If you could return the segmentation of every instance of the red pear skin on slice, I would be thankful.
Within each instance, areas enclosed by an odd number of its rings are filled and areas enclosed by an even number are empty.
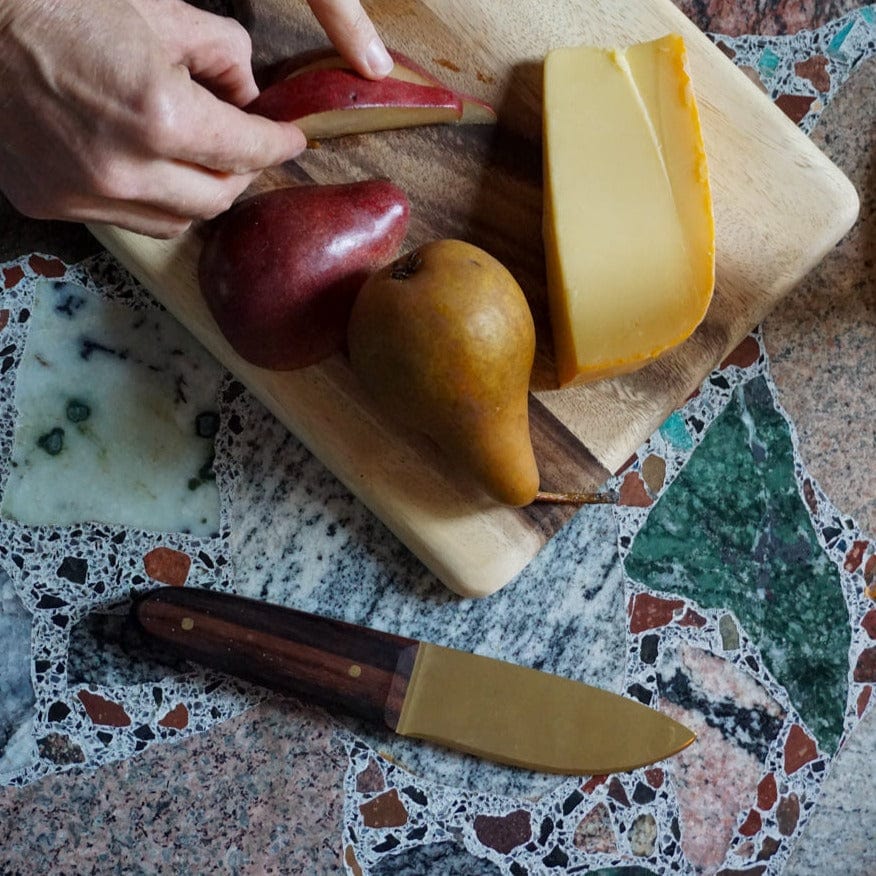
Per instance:
[[[423,67],[404,54],[393,49],[388,49],[389,53],[396,64],[387,78],[422,85],[451,90],[460,101],[462,106],[462,115],[450,121],[462,124],[496,124],[497,114],[489,104],[469,94],[454,91]],[[324,48],[287,59],[279,64],[274,71],[273,80],[277,82],[320,70],[339,69],[350,69],[349,64],[331,48]]]
[[[463,113],[461,98],[448,89],[390,78],[378,81],[364,79],[352,70],[338,67],[303,71],[294,76],[283,79],[268,87],[247,107],[248,111],[279,121],[294,121],[310,139],[322,139],[350,134],[442,123],[455,122]]]
[[[463,111],[456,123],[463,124],[495,124],[497,120],[497,115],[494,109],[487,103],[471,95],[461,92],[455,92],[462,102]],[[407,56],[394,50],[388,50],[395,63],[395,67],[389,76],[400,78],[405,78],[409,81],[414,82],[430,83],[437,86],[446,87],[431,73]]]

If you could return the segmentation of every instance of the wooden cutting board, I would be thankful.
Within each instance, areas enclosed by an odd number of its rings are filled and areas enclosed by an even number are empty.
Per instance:
[[[405,250],[432,238],[459,237],[484,247],[507,265],[528,295],[537,326],[538,352],[531,392],[532,433],[544,489],[591,489],[603,483],[848,230],[857,216],[858,198],[847,178],[668,0],[518,0],[384,0],[365,4],[388,45],[406,53],[455,88],[478,95],[498,108],[498,127],[436,127],[359,136],[316,144],[296,162],[262,175],[251,190],[309,181],[332,183],[386,176],[409,193],[413,219]],[[688,342],[637,374],[569,390],[557,390],[554,382],[541,237],[541,77],[543,56],[553,47],[578,44],[614,45],[655,38],[668,32],[681,32],[687,42],[712,178],[717,238],[717,287],[707,318]],[[222,339],[200,297],[195,274],[200,244],[197,228],[175,241],[156,241],[111,227],[94,226],[93,234],[448,586],[464,596],[485,596],[508,583],[575,512],[569,507],[537,504],[518,511],[494,505],[458,479],[428,440],[382,421],[341,356],[300,372],[267,372],[244,363]],[[253,35],[255,67],[326,44],[326,39],[303,0],[264,0],[240,5],[240,16]]]

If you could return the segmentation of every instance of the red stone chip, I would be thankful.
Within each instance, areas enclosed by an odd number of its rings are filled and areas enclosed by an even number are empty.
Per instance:
[[[770,810],[775,804],[778,796],[776,780],[774,774],[767,774],[760,782],[757,789],[757,805],[759,809],[766,812]]]
[[[815,98],[813,95],[800,95],[782,94],[776,99],[775,103],[794,123],[799,123],[807,114]]]
[[[96,724],[108,726],[122,727],[131,725],[131,719],[121,705],[96,694],[82,690],[77,694],[91,720]]]
[[[664,770],[660,768],[651,768],[645,770],[645,776],[650,786],[654,788],[659,788],[663,785],[665,778]]]
[[[785,771],[789,776],[817,757],[817,749],[815,741],[798,725],[794,724],[791,728],[784,749]]]
[[[636,634],[651,629],[662,627],[672,622],[676,611],[684,606],[684,601],[676,599],[665,599],[645,593],[634,596],[630,622],[630,632]]]
[[[822,55],[816,55],[795,64],[795,72],[797,76],[807,79],[820,93],[827,93],[830,89],[830,75],[828,71],[828,59]]]
[[[14,287],[24,278],[25,274],[23,268],[19,265],[14,265],[3,269],[4,279],[4,287],[7,289]]]
[[[482,844],[503,854],[507,854],[513,849],[527,842],[531,837],[531,827],[530,814],[524,810],[518,809],[503,816],[477,815],[474,821],[474,830],[479,840]]]
[[[408,819],[408,812],[399,797],[396,789],[392,789],[369,801],[359,806],[365,826],[372,828],[399,827],[407,823]]]
[[[860,683],[871,683],[876,682],[876,647],[869,647],[862,651],[857,660],[853,675],[854,681]]]
[[[647,507],[651,505],[653,501],[647,492],[645,484],[640,475],[636,472],[629,472],[624,478],[619,493],[619,505],[637,507]]]
[[[181,587],[185,584],[191,565],[191,559],[186,553],[166,547],[158,547],[148,552],[144,557],[144,565],[146,573],[152,579],[171,586]]]
[[[185,704],[179,703],[172,709],[158,722],[160,726],[173,729],[182,730],[187,727],[189,720],[189,712]]]
[[[32,270],[37,274],[44,277],[53,278],[58,278],[65,274],[67,269],[65,264],[58,259],[50,258],[45,258],[35,254],[30,256],[28,263]]]
[[[731,366],[735,366],[741,368],[747,368],[757,362],[760,356],[760,347],[756,338],[749,335],[727,356],[721,364],[721,369]]]
[[[751,837],[758,833],[762,826],[762,819],[760,813],[755,809],[751,809],[742,825],[739,828],[739,833],[744,836]]]

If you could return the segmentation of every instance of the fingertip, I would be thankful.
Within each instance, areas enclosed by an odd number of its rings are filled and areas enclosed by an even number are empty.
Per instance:
[[[247,114],[247,119],[251,121],[248,133],[251,149],[244,164],[236,164],[232,171],[239,175],[251,171],[260,171],[270,167],[277,166],[295,158],[306,149],[307,141],[303,131],[293,122],[284,122],[272,120],[257,115]]]
[[[301,154],[307,148],[307,140],[305,135],[301,129],[294,123],[282,123],[287,130],[289,145],[288,153],[283,160],[290,160]]]
[[[370,71],[374,78],[382,78],[388,75],[392,71],[394,64],[393,60],[380,37],[375,34],[365,50],[365,61]]]
[[[381,79],[390,73],[393,67],[393,61],[368,14],[359,0],[308,0],[310,6],[329,38],[339,52],[357,72],[368,78]]]

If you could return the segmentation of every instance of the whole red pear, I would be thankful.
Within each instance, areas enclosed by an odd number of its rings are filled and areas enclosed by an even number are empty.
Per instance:
[[[222,333],[239,355],[255,365],[276,370],[291,370],[314,364],[344,348],[348,318],[357,292],[368,276],[395,257],[407,232],[410,205],[403,191],[385,179],[335,185],[308,185],[272,190],[241,202],[209,224],[198,268],[201,291]]]

